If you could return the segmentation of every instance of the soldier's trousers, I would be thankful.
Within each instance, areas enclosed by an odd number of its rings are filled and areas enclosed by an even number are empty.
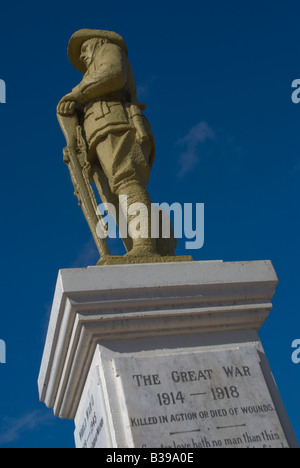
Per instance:
[[[94,171],[94,179],[103,202],[112,203],[116,209],[117,221],[119,218],[119,195],[127,195],[127,208],[134,203],[142,203],[147,207],[148,213],[148,238],[151,238],[151,199],[148,193],[147,188],[151,167],[149,160],[153,151],[153,142],[150,140],[140,143],[136,141],[136,131],[134,129],[114,134],[110,134],[104,139],[99,142],[96,148],[97,156],[102,170],[98,171]],[[172,230],[171,231],[171,239],[157,239],[156,247],[161,255],[174,255],[176,244]],[[132,240],[129,236],[124,242],[127,250],[131,250],[132,246]],[[126,212],[127,220],[130,221],[129,217]]]
[[[96,149],[97,155],[103,171],[108,181],[111,192],[115,195],[119,195],[124,192],[124,187],[133,184],[139,185],[145,190],[148,184],[150,172],[149,158],[150,158],[152,142],[150,140],[141,144],[136,141],[136,131],[133,129],[123,132],[114,134],[110,134],[97,145]]]
[[[151,168],[149,162],[152,149],[152,141],[146,141],[141,144],[136,141],[136,134],[135,129],[109,135],[98,143],[96,150],[97,156],[102,170],[102,174],[98,171],[97,175],[101,189],[100,197],[102,201],[111,203],[115,206],[118,220],[119,216],[119,195],[126,195],[128,208],[134,203],[143,203],[147,208],[149,216],[151,215],[151,200],[147,188]],[[127,239],[126,246],[127,250],[131,249],[132,243],[131,239]],[[148,235],[151,236],[151,221],[149,217],[148,222]],[[127,220],[128,216],[126,212]]]

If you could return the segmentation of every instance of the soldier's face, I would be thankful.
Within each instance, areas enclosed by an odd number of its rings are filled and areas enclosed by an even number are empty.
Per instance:
[[[81,50],[80,60],[84,63],[85,63],[86,67],[88,68],[92,60],[92,58],[94,47],[94,41],[92,40],[88,40],[82,45]]]

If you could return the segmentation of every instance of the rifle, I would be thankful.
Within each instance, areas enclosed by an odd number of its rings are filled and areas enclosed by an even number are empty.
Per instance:
[[[91,168],[87,158],[87,150],[85,141],[82,134],[82,128],[78,123],[78,119],[75,114],[68,116],[62,116],[58,114],[58,120],[67,142],[67,147],[63,149],[64,161],[68,166],[70,173],[72,182],[74,186],[74,194],[78,199],[79,207],[80,205],[93,236],[97,248],[101,257],[110,256],[109,250],[105,240],[100,238],[97,234],[97,224],[102,221],[102,216],[98,209],[97,201],[94,192],[90,183],[90,172]]]

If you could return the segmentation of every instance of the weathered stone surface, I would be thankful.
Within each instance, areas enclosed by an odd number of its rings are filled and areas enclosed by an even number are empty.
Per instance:
[[[103,448],[108,446],[108,441],[106,435],[107,430],[104,426],[103,410],[105,406],[101,393],[99,374],[98,367],[93,366],[92,371],[89,376],[86,387],[81,398],[81,403],[78,410],[78,417],[76,421],[75,439],[76,447],[79,448]]]
[[[136,83],[128,57],[127,47],[123,38],[116,32],[90,29],[82,29],[72,35],[68,48],[68,55],[73,66],[84,74],[80,83],[61,99],[57,107],[57,116],[68,145],[64,150],[64,161],[68,165],[75,192],[100,254],[102,264],[116,264],[116,258],[110,258],[110,253],[105,240],[107,233],[102,223],[103,219],[97,206],[97,199],[91,181],[93,182],[107,211],[116,220],[127,252],[121,263],[142,263],[142,256],[148,262],[164,261],[162,257],[175,255],[176,242],[168,218],[169,234],[153,236],[152,202],[147,189],[150,174],[155,157],[156,147],[150,124],[143,112],[147,106],[138,100]]]
[[[266,319],[272,307],[271,301],[278,280],[271,263],[267,261],[255,262],[231,262],[213,261],[211,262],[186,262],[158,264],[123,265],[62,270],[59,274],[39,378],[40,398],[61,417],[74,418],[86,377],[89,371],[97,343],[103,343],[109,340],[117,340],[165,336],[177,336],[190,334],[240,330],[259,330]]]
[[[255,346],[248,344],[242,346],[206,351],[200,350],[189,352],[182,350],[177,353],[154,353],[144,357],[135,356],[127,357],[118,357],[114,359],[114,370],[119,390],[119,396],[121,400],[123,420],[130,445],[136,447],[187,448],[287,448],[288,444],[261,369],[259,356]]]
[[[124,265],[96,267],[84,269],[62,270],[59,275],[39,379],[40,399],[60,417],[76,420],[76,446],[135,447],[154,447],[183,445],[254,446],[297,446],[296,440],[274,381],[257,333],[271,310],[277,279],[270,261],[225,263],[221,261],[156,264]]]

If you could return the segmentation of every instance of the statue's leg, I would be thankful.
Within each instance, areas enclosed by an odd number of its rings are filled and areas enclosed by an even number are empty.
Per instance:
[[[95,184],[100,197],[102,203],[108,203],[114,205],[116,217],[115,222],[119,229],[120,229],[119,221],[120,217],[119,200],[118,196],[112,193],[106,176],[102,168],[99,163],[100,162],[95,162],[92,166],[92,172],[91,170],[92,180]],[[131,250],[133,245],[132,244],[132,240],[129,236],[121,237],[124,245],[127,252]],[[120,232],[121,236],[123,234]]]
[[[151,152],[151,141],[140,144],[136,142],[135,135],[135,129],[117,134],[110,134],[103,140],[98,145],[96,149],[101,166],[107,178],[112,193],[118,196],[121,203],[121,209],[126,217],[129,229],[137,214],[133,214],[134,203],[142,203],[145,208],[139,215],[140,222],[147,230],[140,229],[143,233],[143,237],[137,238],[133,238],[133,247],[127,255],[145,256],[157,254],[156,249],[156,239],[151,239],[151,200],[146,187],[148,183],[150,171],[149,159]],[[131,236],[133,232],[128,232]]]

